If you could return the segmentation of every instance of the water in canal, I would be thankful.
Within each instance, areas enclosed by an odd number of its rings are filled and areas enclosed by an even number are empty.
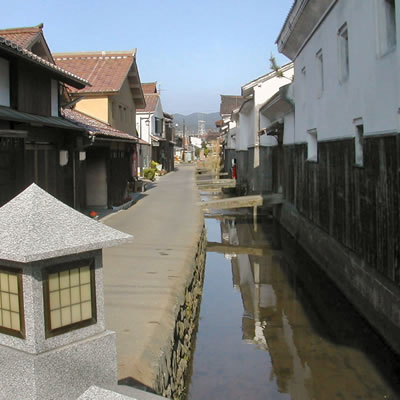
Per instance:
[[[376,335],[326,277],[295,244],[288,235],[276,228],[271,221],[258,226],[256,233],[252,221],[244,216],[226,215],[207,219],[208,248],[203,296],[191,374],[188,380],[188,400],[221,399],[271,400],[278,399],[309,400],[400,399],[400,362]]]

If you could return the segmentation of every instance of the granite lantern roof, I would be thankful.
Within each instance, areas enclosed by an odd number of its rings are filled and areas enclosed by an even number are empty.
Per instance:
[[[109,247],[129,242],[133,237],[104,225],[84,215],[61,202],[35,184],[32,184],[12,200],[0,208],[0,259],[24,263],[36,261]]]
[[[114,128],[110,125],[99,120],[89,116],[79,111],[71,109],[63,109],[62,114],[66,120],[71,122],[88,131],[91,136],[119,139],[130,142],[137,142],[138,138],[131,135],[127,133]]]
[[[80,396],[77,400],[132,400],[136,400],[136,398],[126,396],[122,394],[106,389],[96,386],[91,386],[87,391]]]
[[[71,93],[78,95],[84,94],[88,95],[93,94],[115,94],[119,92],[127,78],[135,104],[139,107],[145,107],[142,87],[136,62],[136,49],[128,51],[115,51],[109,52],[103,51],[99,52],[69,53],[54,53],[53,56],[57,65],[64,69],[72,72],[90,81],[91,86],[82,90],[78,90],[71,88]]]

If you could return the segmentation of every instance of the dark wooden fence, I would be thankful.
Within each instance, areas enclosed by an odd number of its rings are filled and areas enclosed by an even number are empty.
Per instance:
[[[400,191],[400,135],[395,136],[372,137],[364,139],[364,167],[355,166],[354,139],[318,143],[318,162],[307,161],[307,144],[284,146],[283,157],[274,156],[274,167],[283,169],[283,189],[285,199],[294,204],[303,215],[360,256],[367,263],[395,283],[400,284]]]

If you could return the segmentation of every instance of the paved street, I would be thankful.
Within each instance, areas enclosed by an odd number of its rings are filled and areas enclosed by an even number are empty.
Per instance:
[[[107,328],[117,333],[117,346],[119,379],[132,378],[148,386],[152,385],[160,350],[167,342],[173,327],[175,316],[174,310],[178,297],[183,295],[185,278],[190,274],[187,266],[191,264],[203,224],[202,214],[196,204],[199,200],[198,193],[194,180],[194,166],[181,165],[178,170],[160,178],[151,189],[143,193],[144,197],[128,210],[121,211],[106,218],[103,223],[135,236],[131,244],[104,250],[105,289],[105,307]]]

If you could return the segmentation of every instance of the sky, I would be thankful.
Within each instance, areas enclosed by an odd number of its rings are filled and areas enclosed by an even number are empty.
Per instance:
[[[20,0],[3,4],[0,20],[2,29],[15,27],[34,26],[44,22],[44,35],[52,52],[127,50],[137,48],[137,62],[142,83],[156,81],[160,85],[163,110],[169,113],[189,114],[195,112],[219,112],[220,94],[240,95],[241,86],[250,81],[269,72],[269,59],[272,53],[280,66],[290,61],[278,52],[275,42],[294,0],[140,0],[71,0],[67,1],[53,0]]]

